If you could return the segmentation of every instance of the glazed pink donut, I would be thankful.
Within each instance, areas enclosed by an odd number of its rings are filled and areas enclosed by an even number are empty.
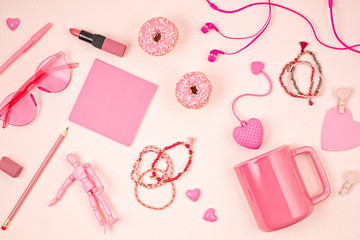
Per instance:
[[[139,31],[138,36],[138,41],[141,48],[145,51],[151,55],[156,56],[161,56],[166,54],[174,48],[177,43],[178,39],[178,30],[174,23],[164,17],[156,17],[149,20],[143,24]]]
[[[199,72],[189,72],[184,75],[176,84],[176,97],[180,104],[187,108],[192,109],[196,109],[200,108],[204,106],[208,103],[212,90],[212,85],[208,78],[203,73]]]

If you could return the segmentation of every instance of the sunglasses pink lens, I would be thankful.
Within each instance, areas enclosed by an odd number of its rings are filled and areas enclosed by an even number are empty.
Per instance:
[[[67,62],[66,62],[64,54],[60,52],[44,60],[38,67],[37,71],[43,71],[46,75],[38,84],[39,89],[44,91],[48,91],[54,93],[64,90],[68,85],[71,79],[71,72]],[[51,66],[46,68],[45,70],[41,68],[48,62],[52,61]]]
[[[0,120],[4,121],[11,125],[16,126],[22,126],[26,125],[32,121],[33,121],[37,113],[37,107],[33,99],[30,95],[30,93],[27,94],[11,107],[11,102],[10,104],[6,106],[7,103],[9,103],[16,93],[13,93],[6,97],[0,106]]]

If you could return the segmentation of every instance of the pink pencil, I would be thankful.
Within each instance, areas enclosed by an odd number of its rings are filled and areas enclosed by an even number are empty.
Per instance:
[[[23,193],[13,209],[1,228],[2,230],[6,230],[11,221],[24,201],[41,174],[43,170],[52,157],[59,146],[62,142],[67,133],[68,129],[67,127],[66,129],[59,137],[41,165],[29,184]]]

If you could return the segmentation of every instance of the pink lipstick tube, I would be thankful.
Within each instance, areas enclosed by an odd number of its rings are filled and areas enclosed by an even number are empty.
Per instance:
[[[78,38],[91,44],[95,47],[121,57],[123,57],[124,53],[126,49],[126,45],[123,44],[110,39],[103,36],[99,34],[93,34],[88,32],[84,30],[79,30],[72,28],[71,27],[70,32],[70,33]]]

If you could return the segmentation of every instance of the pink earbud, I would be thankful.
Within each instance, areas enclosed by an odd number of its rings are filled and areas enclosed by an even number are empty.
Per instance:
[[[218,28],[212,23],[209,23],[209,22],[205,24],[201,29],[201,30],[204,34],[208,33],[211,29],[213,29],[218,32],[219,32]]]
[[[225,52],[215,49],[211,51],[208,57],[208,61],[213,62],[215,61],[218,54],[225,54]]]

